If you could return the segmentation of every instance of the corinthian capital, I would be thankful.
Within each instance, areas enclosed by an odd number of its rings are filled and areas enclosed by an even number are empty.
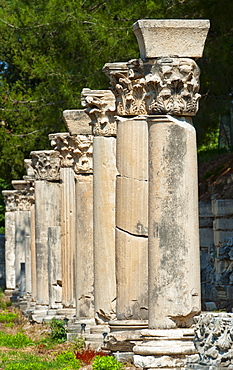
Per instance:
[[[114,63],[110,74],[111,65],[109,64],[104,67],[104,71],[108,71],[108,74],[114,76],[111,81],[112,85],[112,89],[116,97],[117,115],[124,116],[155,114],[166,114],[182,116],[191,116],[195,115],[198,109],[198,102],[200,98],[199,89],[199,76],[200,72],[196,63],[191,59],[187,58],[163,57],[144,60],[131,60],[126,64],[127,70],[124,68],[121,74],[118,69],[114,69]]]
[[[152,62],[145,63],[145,86],[144,84],[145,93],[144,98],[147,114],[167,114],[181,116],[194,116],[198,110],[198,102],[201,96],[198,92],[199,90],[199,78],[200,72],[198,67],[194,60],[187,58],[177,58],[165,57],[163,58],[158,58]]]
[[[60,178],[60,157],[59,152],[51,150],[47,150],[49,151],[34,151],[30,153],[32,158],[32,166],[34,170],[35,175],[35,179],[38,180],[58,181]]]
[[[61,161],[61,167],[72,167],[74,162],[72,153],[73,147],[72,149],[72,144],[69,133],[52,133],[54,134],[49,134],[49,139],[54,150],[59,152],[59,156]]]
[[[116,113],[115,98],[113,93],[109,90],[91,90],[87,88],[82,90],[82,98],[81,102],[83,107],[85,107],[85,112],[87,113],[91,120],[90,124],[93,126],[93,134],[97,136],[116,136],[116,123],[114,117]]]
[[[146,110],[144,97],[145,95],[145,89],[144,87],[145,83],[143,66],[141,60],[132,60],[127,63],[108,63],[104,65],[103,71],[110,79],[111,88],[116,98],[116,106],[117,114],[121,116],[143,115],[147,114]]]
[[[32,160],[30,159],[24,159],[24,166],[26,170],[26,172],[27,174],[23,177],[25,181],[26,180],[33,181],[35,178],[34,169],[32,167]]]
[[[6,206],[6,211],[9,212],[18,210],[21,211],[29,211],[31,208],[31,206],[34,202],[34,193],[33,188],[29,188],[31,189],[19,190],[7,190],[2,192],[3,194]]]
[[[50,140],[51,140],[51,144],[54,148],[54,150],[58,151],[60,155],[61,163],[61,167],[73,167],[75,173],[92,173],[93,171],[92,158],[93,154],[93,150],[92,146],[93,142],[93,135],[70,135],[67,133],[56,133],[48,135]]]

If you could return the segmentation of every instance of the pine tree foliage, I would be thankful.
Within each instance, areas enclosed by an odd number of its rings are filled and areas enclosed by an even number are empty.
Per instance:
[[[233,1],[227,0],[102,0],[0,0],[0,140],[0,177],[9,183],[14,178],[21,178],[24,172],[23,159],[29,156],[31,150],[49,149],[48,133],[66,130],[62,121],[62,113],[64,109],[80,108],[80,93],[83,87],[102,89],[109,87],[109,81],[101,71],[105,62],[124,61],[139,57],[138,46],[131,26],[138,18],[210,18],[211,28],[208,37],[203,58],[198,62],[201,68],[201,92],[203,96],[200,110],[194,121],[198,133],[199,143],[204,142],[210,131],[215,130],[219,122],[219,116],[227,110],[232,99],[233,73],[233,62],[232,47],[233,43],[232,26]]]

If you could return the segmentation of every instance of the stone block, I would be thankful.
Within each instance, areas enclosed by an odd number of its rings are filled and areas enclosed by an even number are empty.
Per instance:
[[[147,238],[134,236],[120,230],[116,229],[116,265],[117,287],[117,319],[122,320],[146,320],[148,316],[148,242]]]
[[[205,218],[199,217],[199,228],[211,228],[212,230],[213,226],[213,222],[214,218],[212,217],[213,218],[207,217]]]
[[[92,127],[88,124],[90,123],[90,119],[86,113],[82,110],[66,110],[64,111],[63,112],[63,119],[68,130],[71,135],[88,134],[92,134]]]
[[[213,302],[205,302],[205,306],[207,311],[215,311],[217,308],[215,303]]]
[[[228,230],[226,231],[232,230],[233,232],[233,217],[231,218],[219,218],[214,220],[213,223],[213,228],[215,231],[218,230]]]
[[[120,175],[123,176],[140,180],[148,180],[148,129],[146,119],[142,116],[140,117],[129,119],[122,118],[118,120],[117,131],[117,168]]]
[[[199,20],[171,19],[157,20],[148,19],[144,20],[139,20],[133,25],[133,29],[138,41],[141,59],[150,58],[172,56],[197,58],[202,56],[205,41],[210,25],[209,20]]]
[[[189,328],[180,329],[170,329],[168,330],[164,329],[147,329],[141,330],[141,334],[143,338],[149,338],[147,337],[153,338],[157,340],[165,339],[180,340],[188,339],[192,340],[194,335],[194,330],[193,328],[187,329]]]
[[[184,368],[186,363],[186,358],[185,356],[181,357],[175,356],[166,356],[168,355],[160,356],[146,356],[134,355],[133,358],[133,362],[136,367],[139,367],[145,369],[156,369],[160,368],[162,369],[166,368],[170,369],[175,368],[175,369],[180,368]]]
[[[105,348],[112,351],[116,352],[117,351],[126,352],[130,351],[131,352],[133,348],[136,344],[141,344],[142,340],[141,336],[140,335],[140,331],[136,332],[124,331],[120,331],[122,332],[114,332],[113,334],[111,331],[105,339]]]
[[[137,235],[148,236],[148,181],[139,181],[134,179],[122,177],[117,177],[116,186],[116,226],[121,229],[126,231],[132,234]]]
[[[130,352],[113,352],[113,354],[117,361],[125,363],[128,362],[126,363],[132,362],[134,353],[132,351]]]
[[[214,216],[212,210],[212,205],[211,201],[207,202],[199,201],[198,206],[199,204],[199,217],[202,218],[213,218]]]
[[[233,231],[214,231],[214,244],[216,247],[221,245],[225,243],[227,240],[227,238],[232,238],[233,236]]]
[[[152,355],[156,356],[167,355],[188,355],[195,354],[196,350],[192,341],[178,340],[174,340],[168,339],[170,340],[159,340],[149,341],[144,343],[140,345],[136,345],[133,349],[133,350],[135,354],[139,354],[144,356],[148,356]]]
[[[199,229],[200,241],[200,246],[201,248],[205,247],[207,248],[212,247],[212,246],[214,242],[214,234],[213,229],[207,228],[202,228],[204,229]]]
[[[212,201],[212,211],[215,217],[222,217],[226,216],[233,215],[233,199],[216,199]]]

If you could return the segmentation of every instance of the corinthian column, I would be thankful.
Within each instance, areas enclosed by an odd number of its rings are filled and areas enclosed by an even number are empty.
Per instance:
[[[31,153],[32,161],[32,165],[35,175],[35,216],[36,264],[36,276],[37,280],[36,287],[37,291],[36,298],[37,304],[42,305],[49,305],[53,308],[59,307],[61,303],[61,260],[60,231],[60,173],[60,162],[59,153],[55,151],[35,151]],[[51,266],[58,272],[54,278],[54,275]],[[58,242],[54,241],[58,238]],[[57,250],[50,250],[54,248]]]
[[[63,297],[63,304],[69,307],[74,306],[73,301],[76,301],[76,309],[77,317],[85,317],[89,318],[93,316],[93,232],[92,221],[93,213],[92,209],[93,200],[92,189],[93,185],[92,178],[92,145],[93,139],[92,135],[71,135],[68,133],[49,134],[52,146],[60,153],[61,162],[62,198],[61,222],[62,228],[62,267],[63,275],[62,279]],[[74,119],[75,115],[75,111],[64,111],[64,119],[69,118],[69,123],[72,122],[72,131],[77,130],[70,116]],[[87,117],[83,110],[81,115],[79,110],[78,113],[79,120],[75,124],[79,126],[80,131],[88,131],[83,127],[82,116]]]
[[[64,307],[69,307],[71,308],[75,306],[75,278],[74,274],[75,248],[76,237],[75,236],[75,220],[76,216],[75,201],[75,181],[73,168],[72,146],[72,140],[68,133],[58,133],[54,134],[50,134],[49,137],[52,146],[59,152],[61,161],[60,175],[61,185],[61,250],[62,272],[62,303]]]
[[[22,180],[20,181],[11,181],[15,190],[9,191],[4,191],[3,193],[6,203],[6,266],[7,276],[6,274],[7,289],[11,289],[18,288],[20,291],[20,295],[31,294],[31,237],[30,233],[31,213],[31,207],[34,202],[34,198],[33,189],[28,182]]]
[[[118,322],[111,322],[111,328],[118,324],[122,327],[124,319],[124,325],[129,328],[139,328],[147,325],[147,321],[142,321],[148,319],[148,206],[148,134],[146,116],[140,115],[146,113],[142,108],[141,104],[140,95],[141,88],[138,81],[142,76],[142,71],[136,70],[133,71],[130,67],[130,63],[109,63],[104,66],[104,71],[110,79],[112,89],[116,98],[117,116],[117,169],[119,173],[116,184],[116,257],[117,294],[116,311]],[[134,83],[137,87],[138,100],[133,100]]]
[[[111,91],[107,90],[97,90],[83,89],[82,94],[82,105],[86,108],[85,111],[92,120],[90,124],[93,126],[93,147],[94,197],[94,209],[93,211],[94,221],[94,296],[95,318],[97,323],[103,323],[115,317],[116,282],[115,269],[115,200],[116,178],[117,173],[116,166],[116,124],[114,116],[115,112],[115,98]]]

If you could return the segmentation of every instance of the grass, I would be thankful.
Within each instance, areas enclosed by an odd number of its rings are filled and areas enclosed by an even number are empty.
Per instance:
[[[70,343],[64,341],[64,334],[66,334],[63,329],[64,322],[54,319],[52,320],[51,324],[39,324],[31,325],[26,318],[22,317],[21,312],[6,304],[7,300],[1,293],[0,296],[0,370],[73,370],[82,369],[86,364],[90,364],[88,369],[105,370],[123,369],[122,365],[111,356],[106,356],[105,352],[99,352],[89,349],[84,349],[85,340],[81,337]],[[101,361],[102,355],[105,355],[105,359]],[[1,305],[4,301],[3,307]]]

